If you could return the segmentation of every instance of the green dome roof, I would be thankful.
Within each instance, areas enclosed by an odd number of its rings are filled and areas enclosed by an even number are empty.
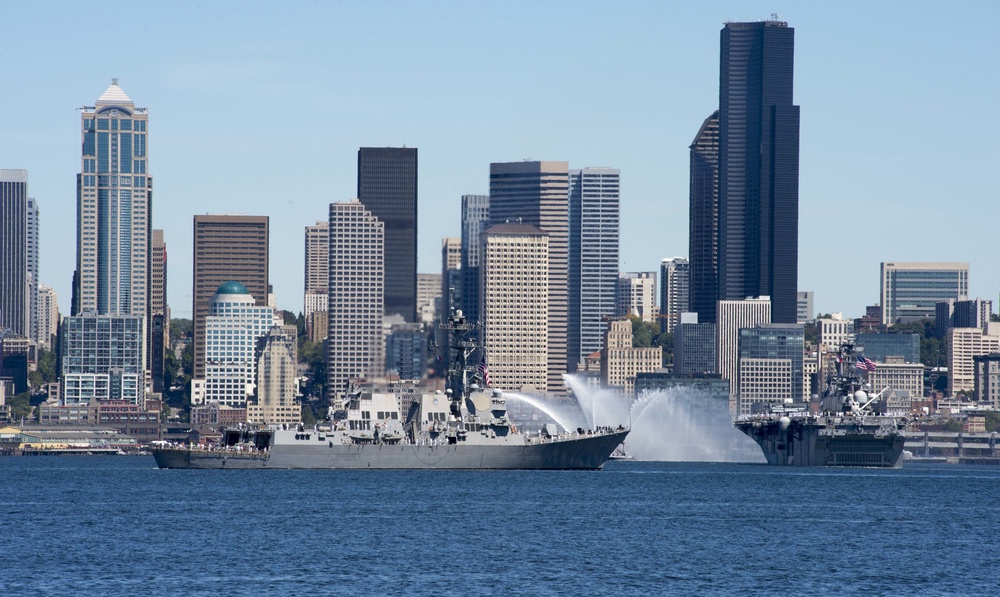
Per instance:
[[[237,281],[228,281],[220,285],[215,294],[249,295],[250,294],[244,285]]]

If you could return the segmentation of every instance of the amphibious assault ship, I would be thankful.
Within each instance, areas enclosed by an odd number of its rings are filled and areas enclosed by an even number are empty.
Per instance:
[[[318,425],[246,426],[224,429],[220,443],[209,447],[158,445],[152,451],[159,468],[400,469],[600,469],[629,433],[624,427],[606,431],[560,430],[551,424],[534,434],[520,432],[509,417],[503,392],[489,387],[488,367],[483,346],[479,343],[476,324],[466,321],[460,310],[453,313],[446,326],[453,341],[451,347],[452,368],[445,393],[426,394],[403,390],[368,391],[359,387],[344,394],[332,419]]]
[[[908,422],[907,417],[888,416],[880,394],[870,396],[870,387],[858,372],[874,370],[875,364],[858,353],[852,343],[841,346],[836,357],[836,373],[830,376],[820,406],[821,414],[809,414],[806,404],[784,404],[773,406],[770,413],[738,417],[734,425],[761,446],[768,464],[782,466],[901,467],[903,458],[904,430]]]

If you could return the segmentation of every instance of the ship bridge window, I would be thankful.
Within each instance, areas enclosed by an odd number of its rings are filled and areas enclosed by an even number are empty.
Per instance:
[[[391,419],[396,420],[400,419],[399,418],[399,413],[394,411],[395,412],[391,412]]]

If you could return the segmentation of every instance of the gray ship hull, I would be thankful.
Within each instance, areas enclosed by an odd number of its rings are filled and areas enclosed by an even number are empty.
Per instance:
[[[627,435],[627,430],[615,433],[583,436],[570,439],[515,445],[436,445],[386,444],[274,445],[268,451],[250,453],[215,450],[156,448],[153,453],[159,468],[224,469],[272,468],[277,469],[489,469],[497,470],[532,469],[600,469]]]
[[[736,423],[737,428],[753,439],[761,448],[768,464],[779,466],[831,466],[897,468],[902,466],[905,437],[899,432],[882,433],[878,428],[867,429],[858,425],[835,427],[820,422],[792,421],[784,430],[777,418],[771,419],[740,421]]]

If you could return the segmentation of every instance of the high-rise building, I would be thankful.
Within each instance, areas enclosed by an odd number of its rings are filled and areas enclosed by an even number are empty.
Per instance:
[[[213,402],[234,407],[246,407],[250,398],[255,394],[255,385],[257,381],[257,344],[268,332],[274,324],[273,309],[266,305],[259,305],[243,283],[234,280],[225,282],[219,286],[209,303],[209,310],[204,320],[205,350],[204,392],[192,392],[192,404],[202,405]]]
[[[150,282],[149,287],[150,293],[150,314],[167,314],[167,250],[162,229],[153,229],[151,237],[150,262]]]
[[[616,317],[622,317],[636,316],[648,323],[654,323],[658,318],[656,271],[648,272],[623,272],[618,275],[616,298]]]
[[[995,410],[1000,409],[1000,354],[989,354],[974,357],[974,400],[982,405],[986,405]]]
[[[768,20],[748,23],[727,22],[721,33],[719,144],[719,247],[718,254],[719,300],[737,300],[747,296],[771,296],[773,322],[794,324],[797,319],[799,122],[799,107],[793,104],[794,30],[783,21]]]
[[[678,324],[682,313],[690,312],[690,264],[685,257],[675,257],[661,259],[660,276],[660,330],[673,332]]]
[[[391,324],[389,332],[386,337],[386,370],[391,375],[395,375],[402,380],[420,380],[426,372],[428,343],[426,334],[422,331],[420,323],[404,323]]]
[[[548,375],[547,391],[554,395],[566,394],[562,375],[570,369],[567,360],[568,340],[567,335],[568,313],[568,163],[553,161],[522,161],[524,162],[492,163],[490,169],[490,225],[520,222],[538,227],[547,234],[549,262],[548,315]]]
[[[305,227],[305,256],[304,293],[314,292],[326,294],[329,281],[329,223],[320,221],[313,225]]]
[[[267,306],[269,270],[269,218],[265,216],[225,215],[194,215],[193,242],[193,355],[194,379],[205,379],[205,320],[209,312],[209,304],[220,285],[228,281],[236,281],[243,285],[254,299],[256,306]]]
[[[990,320],[990,316],[992,312],[992,300],[977,298],[975,299],[957,300],[951,299],[937,303],[935,321],[936,333],[938,337],[944,337],[948,329],[953,327],[980,328],[985,329]]]
[[[697,313],[682,313],[679,322],[674,331],[673,373],[681,375],[704,374],[715,374],[716,361],[715,324],[699,322]]]
[[[542,322],[550,321],[550,274],[549,235],[538,227],[526,224],[504,224],[489,227],[482,235],[480,299],[481,319],[485,326],[483,332],[492,387],[507,391],[525,391],[543,394],[549,387],[550,359],[548,353],[552,343]]]
[[[331,204],[329,210],[330,255],[329,260],[327,359],[327,392],[330,399],[346,391],[350,380],[382,375],[384,367],[383,297],[384,279],[384,224],[358,200]]]
[[[419,316],[417,323],[430,325],[429,324],[433,323],[435,316],[439,311],[442,298],[442,274],[438,273],[431,274],[417,274],[417,280],[418,284],[417,291],[417,304]]]
[[[805,395],[803,388],[804,326],[797,324],[760,324],[753,327],[740,329],[738,349],[739,359],[739,380],[737,386],[739,397],[738,413],[743,415],[758,412],[766,412],[768,404],[781,403],[786,399],[801,401]]]
[[[357,197],[367,210],[384,224],[384,311],[385,315],[400,314],[409,322],[418,322],[416,298],[417,292],[417,199],[418,165],[416,148],[360,148],[358,152],[358,178]]]
[[[148,134],[148,116],[146,108],[137,108],[113,78],[112,84],[93,105],[84,107],[81,116],[82,152],[80,172],[77,176],[77,292],[81,311],[103,314],[130,314],[147,317],[149,305],[149,268],[153,178],[149,174],[147,158]]]
[[[490,198],[486,195],[463,195],[461,199],[462,206],[461,239],[461,276],[462,280],[461,301],[456,307],[460,307],[468,321],[480,321],[479,297],[480,293],[481,235],[490,225]]]
[[[813,299],[814,291],[797,291],[797,323],[803,324],[813,320],[814,318]]]
[[[698,314],[699,321],[703,324],[714,323],[718,293],[719,189],[719,111],[715,110],[703,123],[690,146],[689,204],[690,310]]]
[[[975,380],[974,357],[987,355],[993,353],[1000,353],[1000,335],[991,334],[980,328],[951,328],[948,333],[948,391],[950,396],[954,396],[959,392],[969,392],[975,389]]]
[[[38,306],[39,262],[39,211],[36,199],[29,197],[27,201],[27,224],[26,233],[27,248],[26,252],[27,260],[28,325],[29,337],[38,342],[39,338],[39,332],[38,321],[39,317]]]
[[[739,371],[739,330],[771,323],[771,306],[769,297],[758,297],[741,300],[720,300],[717,304],[716,327],[716,372],[730,382],[731,396],[730,409],[735,412]]]
[[[460,238],[449,237],[442,239],[441,270],[441,293],[440,308],[436,316],[439,322],[446,320],[452,308],[462,309],[461,300],[463,296],[462,262],[463,258]]]
[[[880,304],[882,308],[882,324],[887,325],[924,319],[933,319],[936,315],[936,304],[951,299],[957,300],[966,298],[969,293],[969,263],[895,262],[882,262],[880,268]]]
[[[149,314],[150,316],[148,325],[149,335],[147,339],[147,361],[151,374],[153,391],[159,393],[164,391],[163,367],[164,363],[164,355],[170,344],[169,331],[169,312],[167,304],[167,251],[162,229],[152,229],[150,248]]]
[[[38,307],[39,317],[38,321],[39,335],[39,345],[50,350],[54,350],[60,322],[60,316],[57,295],[54,289],[41,283],[38,290]]]
[[[608,318],[616,316],[616,297],[619,260],[620,220],[620,170],[610,168],[583,168],[569,171],[569,306],[567,335],[569,340],[568,364],[573,368],[586,356],[602,348]]]
[[[137,315],[100,315],[88,313],[83,315],[67,317],[63,323],[60,339],[61,343],[61,395],[64,404],[84,404],[96,400],[119,400],[143,406],[145,402],[144,378],[146,369],[144,344],[146,339],[145,317]]]
[[[26,170],[0,169],[0,330],[7,329],[18,335],[27,336],[30,330],[28,288],[28,232],[27,228],[28,216],[28,176]]]
[[[259,343],[259,347],[256,354],[257,381],[255,391],[255,401],[247,406],[247,418],[250,423],[283,424],[293,424],[301,421],[301,406],[297,398],[297,331],[295,326],[273,326]]]

